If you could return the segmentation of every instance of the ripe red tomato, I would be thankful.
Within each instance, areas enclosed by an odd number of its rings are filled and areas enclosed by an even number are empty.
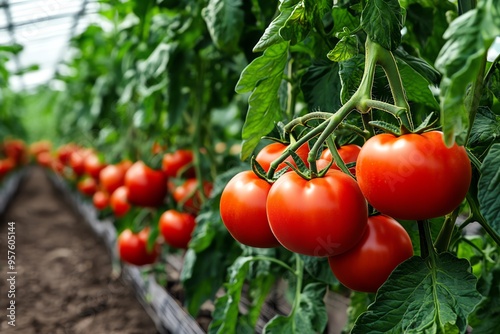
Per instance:
[[[256,157],[256,161],[262,166],[265,171],[268,171],[271,163],[279,157],[285,150],[288,146],[284,144],[276,142],[268,145],[263,148],[259,152]],[[302,159],[306,166],[309,166],[307,159],[309,152],[309,147],[307,143],[299,148],[296,152],[298,156]],[[285,162],[290,162],[292,165],[297,166],[292,157],[288,157],[285,161],[279,165],[276,171],[278,171],[286,167],[288,167]]]
[[[159,229],[166,243],[175,248],[187,249],[189,241],[191,240],[191,236],[196,224],[194,216],[188,213],[182,213],[175,210],[167,210],[160,216],[159,223]]]
[[[6,139],[3,143],[3,149],[6,157],[11,159],[14,163],[14,165],[18,165],[22,164],[26,162],[27,155],[26,154],[27,150],[24,141],[17,139]]]
[[[4,159],[0,159],[0,179],[7,174],[12,170],[15,168],[15,162],[10,158],[6,158]]]
[[[271,229],[278,241],[286,248],[293,252],[313,256],[324,257],[340,254],[352,248],[362,237],[367,224],[368,215],[366,202],[355,180],[340,171],[329,170],[324,177],[307,180],[295,173],[287,173],[279,178],[273,185],[269,192],[266,205],[268,218]]]
[[[39,165],[44,167],[48,168],[52,166],[52,157],[49,151],[42,151],[36,155],[36,160]]]
[[[173,194],[174,200],[178,203],[183,203],[183,208],[187,211],[194,214],[198,213],[202,205],[199,190],[197,190],[198,184],[197,179],[191,178],[192,179],[187,179],[184,183],[174,189]],[[213,187],[212,183],[208,182],[203,182],[203,189],[205,196],[209,196],[211,192]]]
[[[128,189],[124,186],[120,186],[112,193],[110,197],[109,204],[115,216],[119,218],[125,215],[129,211],[131,206],[128,200]]]
[[[81,193],[88,196],[92,196],[97,190],[97,183],[94,178],[88,177],[84,177],[84,178],[79,181],[78,180],[77,187]]]
[[[100,210],[104,210],[109,204],[109,196],[107,192],[100,190],[98,191],[96,191],[93,196],[93,203],[96,208]]]
[[[267,218],[266,207],[266,202],[271,184],[255,175],[254,171],[243,171],[232,178],[226,186],[222,194],[220,204],[220,213],[224,224],[232,236],[241,243],[249,246],[263,248],[270,248],[279,246],[280,244],[276,239],[272,232]]]
[[[134,205],[146,207],[155,207],[160,206],[163,202],[167,192],[167,180],[162,171],[153,170],[147,166],[141,161],[137,161],[129,168],[125,174],[125,185],[128,189],[128,201]]]
[[[71,157],[71,155],[76,149],[77,151],[77,147],[74,143],[70,143],[61,146],[58,148],[56,154],[59,161],[65,165],[68,165]]]
[[[84,162],[84,166],[85,172],[93,178],[97,180],[99,180],[99,175],[102,169],[106,168],[106,164],[102,161],[101,160],[98,154],[94,152],[92,152],[85,157]]]
[[[188,165],[192,164],[193,160],[193,152],[189,150],[178,150],[172,153],[168,153],[164,154],[162,161],[162,169],[167,177],[177,177],[181,171],[188,177],[194,177],[194,171],[192,167],[185,170]]]
[[[70,158],[69,163],[74,172],[77,176],[82,176],[85,172],[85,159],[88,154],[90,154],[90,150],[81,148],[72,152]]]
[[[381,285],[386,281],[390,274],[400,263],[413,256],[413,249],[411,240],[405,229],[395,220],[389,216],[381,215],[373,216],[368,219],[368,226],[361,240],[351,249],[344,253],[337,256],[329,257],[329,264],[332,271],[339,281],[347,287],[353,290],[364,292],[376,292]]]
[[[145,228],[137,234],[134,234],[129,228],[120,233],[117,241],[119,254],[122,261],[135,265],[140,266],[154,263],[159,255],[159,247],[157,243],[149,253],[147,250],[147,241],[149,234],[149,228]]]
[[[99,174],[99,180],[102,188],[110,194],[114,192],[120,186],[124,185],[125,175],[126,171],[118,165],[108,165],[101,170]]]
[[[442,133],[438,131],[433,131],[422,134],[407,134],[397,137],[391,134],[379,134],[369,139],[362,148],[357,160],[356,173],[359,185],[368,202],[379,211],[397,219],[418,220],[433,218],[447,214],[456,208],[466,196],[471,179],[471,168],[470,161],[464,148],[456,145],[450,148],[446,147],[443,141]]]
[[[350,144],[342,146],[338,149],[338,152],[345,164],[356,162],[358,156],[361,149],[361,147],[357,145],[353,144]],[[326,163],[323,167],[324,169],[332,159],[331,151],[329,149],[325,149],[321,154],[320,159],[325,159]],[[330,169],[340,170],[335,162],[331,165]],[[355,167],[349,168],[350,172],[355,175]],[[319,165],[317,169],[322,169]]]

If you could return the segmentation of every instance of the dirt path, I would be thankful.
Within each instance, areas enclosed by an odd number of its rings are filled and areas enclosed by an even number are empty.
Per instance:
[[[29,334],[33,333],[54,334],[84,333],[105,334],[144,334],[157,333],[153,323],[136,299],[131,289],[120,280],[110,279],[111,267],[110,259],[105,247],[80,217],[64,201],[61,194],[52,186],[44,172],[39,169],[32,169],[27,177],[22,181],[18,192],[0,222],[0,332]],[[9,301],[7,297],[9,287],[7,283],[7,236],[8,222],[15,222],[16,250],[16,268],[15,297],[16,315],[15,328],[8,325],[7,309]]]

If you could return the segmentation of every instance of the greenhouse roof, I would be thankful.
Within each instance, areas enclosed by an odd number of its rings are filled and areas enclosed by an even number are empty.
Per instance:
[[[0,45],[17,43],[23,45],[24,49],[20,54],[7,64],[8,68],[13,72],[19,72],[31,66],[38,65],[40,70],[11,76],[11,85],[14,90],[29,88],[48,82],[54,75],[58,64],[64,57],[68,49],[69,40],[76,34],[80,33],[91,23],[97,20],[99,5],[98,0],[0,0]]]

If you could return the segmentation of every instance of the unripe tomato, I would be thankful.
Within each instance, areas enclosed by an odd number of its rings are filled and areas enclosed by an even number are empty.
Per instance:
[[[407,232],[397,221],[390,217],[383,215],[373,216],[368,219],[368,226],[362,238],[353,248],[342,254],[335,256],[329,257],[329,264],[332,271],[338,280],[347,287],[353,290],[364,292],[376,292],[382,284],[386,281],[390,274],[400,263],[413,256],[413,249],[411,240]]]
[[[188,170],[185,170],[188,165],[192,164],[193,160],[193,152],[189,150],[178,150],[172,153],[168,153],[164,154],[162,161],[162,169],[167,177],[177,177],[181,171],[185,172],[184,174],[188,177],[194,177],[194,172],[193,168],[188,168]]]
[[[167,180],[162,171],[157,171],[150,168],[141,161],[137,161],[128,169],[125,175],[125,185],[128,189],[128,201],[134,205],[146,207],[155,207],[160,206],[163,202],[167,192]]]
[[[239,242],[245,245],[262,248],[269,248],[276,247],[280,245],[271,231],[267,217],[266,208],[267,197],[272,185],[260,178],[252,171],[243,171],[232,178],[226,186],[221,196],[220,205],[220,213],[224,224],[232,236]]]
[[[258,163],[262,166],[265,171],[268,171],[272,162],[278,158],[285,151],[288,146],[284,144],[276,142],[268,145],[261,149],[255,158]],[[307,143],[299,148],[296,153],[302,160],[306,166],[309,166],[307,159],[309,152],[309,147]],[[297,166],[295,162],[290,155],[284,162],[280,164],[276,170],[276,172],[284,168],[288,167],[285,162],[290,162],[292,165]],[[288,170],[291,171],[291,169]]]
[[[358,156],[361,149],[361,147],[357,145],[353,144],[349,144],[340,147],[337,151],[345,164],[356,162]],[[330,149],[326,149],[321,153],[320,159],[324,159],[327,163],[322,167],[318,165],[318,169],[321,169],[327,166],[332,159],[332,155]],[[340,169],[335,162],[331,165],[330,169],[340,170]],[[348,169],[351,173],[355,175],[355,166]]]
[[[154,263],[158,257],[159,251],[159,246],[157,243],[149,253],[147,247],[147,242],[149,234],[149,228],[146,228],[137,234],[134,234],[129,228],[120,233],[117,240],[119,254],[122,261],[135,265],[140,266]]]
[[[471,179],[471,165],[465,149],[455,144],[450,148],[446,147],[443,141],[442,133],[438,131],[432,131],[421,134],[407,134],[397,137],[391,134],[379,134],[369,139],[362,148],[357,160],[356,173],[359,185],[364,195],[370,204],[379,211],[397,219],[414,220],[422,220],[442,216],[451,212],[459,205],[466,196]]]
[[[279,178],[273,185],[269,192],[266,205],[268,218],[271,229],[278,241],[289,250],[301,254],[322,257],[340,254],[352,248],[362,237],[367,224],[368,215],[366,202],[356,182],[347,174],[334,170],[329,170],[324,177],[305,180],[296,173],[287,173]]]
[[[78,180],[77,187],[81,193],[88,196],[92,196],[97,190],[97,183],[94,178],[88,177],[84,177],[84,178],[79,181]]]
[[[202,205],[199,190],[197,190],[198,182],[196,178],[187,179],[183,184],[182,184],[174,189],[173,196],[177,203],[183,203],[183,209],[191,213],[196,214],[198,213]],[[211,193],[213,186],[211,182],[203,182],[203,187],[204,195],[208,197]]]
[[[105,191],[99,190],[100,191],[96,191],[93,196],[93,203],[95,207],[99,210],[104,210],[109,204],[109,195]]]
[[[115,216],[119,218],[123,216],[130,210],[131,206],[128,200],[128,189],[124,186],[120,186],[112,193],[110,197],[109,204]]]
[[[171,246],[176,248],[187,249],[193,232],[196,225],[194,216],[188,213],[182,213],[175,210],[167,210],[160,216],[159,223],[159,229],[166,243]]]

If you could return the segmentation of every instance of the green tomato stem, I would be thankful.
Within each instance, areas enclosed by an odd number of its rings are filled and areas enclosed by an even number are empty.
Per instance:
[[[418,224],[420,241],[421,257],[424,259],[430,259],[434,263],[436,253],[433,245],[429,222],[426,218],[426,220],[421,220],[417,221]]]
[[[294,275],[298,275],[297,274],[296,270],[295,270],[284,262],[275,258],[260,255],[258,256],[254,256],[252,257],[252,261],[262,260],[263,261],[268,261],[277,264],[285,269],[289,271]]]
[[[295,270],[295,275],[297,279],[296,285],[296,289],[291,313],[293,316],[298,309],[300,305],[300,300],[302,288],[303,280],[303,275],[304,263],[303,261],[297,253],[295,253],[296,264],[295,266],[296,272]],[[293,322],[293,323],[295,327],[295,322]]]
[[[354,178],[350,171],[347,167],[345,163],[339,154],[335,144],[332,136],[330,136],[327,140],[327,144],[330,151],[332,155],[332,158],[341,171],[342,171],[353,178]]]
[[[441,229],[438,235],[434,244],[435,249],[439,253],[447,251],[450,244],[451,239],[455,227],[455,223],[457,218],[460,211],[460,206],[453,211],[453,212],[448,215],[446,215],[445,220]]]

